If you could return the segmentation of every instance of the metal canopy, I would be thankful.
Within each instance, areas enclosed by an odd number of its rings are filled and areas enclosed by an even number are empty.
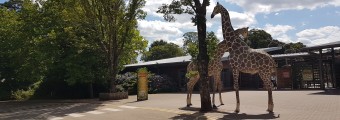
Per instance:
[[[337,42],[332,42],[319,45],[313,46],[302,48],[303,51],[317,50],[320,49],[329,48],[340,47],[340,41],[335,41]]]

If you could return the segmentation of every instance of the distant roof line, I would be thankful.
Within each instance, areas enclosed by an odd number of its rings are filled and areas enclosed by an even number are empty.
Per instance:
[[[340,47],[340,41],[334,41],[336,42],[331,42],[319,45],[312,46],[308,47],[302,48],[303,51],[313,50],[327,48]]]
[[[307,52],[301,52],[299,53],[294,53],[280,54],[271,55],[274,59],[277,58],[284,58],[299,57],[307,56],[311,55]]]
[[[191,56],[189,55],[185,56],[183,56],[170,58],[157,60],[151,61],[140,63],[124,65],[124,67],[136,67],[141,66],[158,65],[162,64],[177,63],[181,63],[190,62],[191,60]],[[279,50],[283,48],[280,46],[278,47],[261,48],[256,50],[262,50],[266,52],[269,52]],[[230,52],[225,52],[221,60],[224,61],[228,59],[229,53]]]

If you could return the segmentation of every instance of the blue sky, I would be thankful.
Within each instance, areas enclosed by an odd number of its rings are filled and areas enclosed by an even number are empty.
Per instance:
[[[286,0],[282,1],[274,0],[218,0],[219,3],[229,10],[233,27],[234,29],[242,27],[247,27],[259,29],[263,29],[272,35],[274,39],[277,39],[283,42],[302,42],[308,46],[316,45],[329,42],[340,41],[340,0]],[[190,21],[190,15],[182,15],[175,17],[179,20],[175,22],[167,22],[163,20],[162,15],[155,12],[162,3],[169,3],[169,0],[147,0],[144,10],[148,12],[147,19],[139,21],[139,28],[144,37],[151,42],[155,40],[163,39],[181,45],[183,44],[182,39],[182,35],[187,32],[196,31],[196,29]],[[216,0],[211,0],[211,5],[207,9],[207,21],[208,31],[214,31],[219,39],[222,39],[220,15],[213,19],[210,19],[209,15],[211,14],[213,8],[216,4]]]
[[[207,9],[207,25],[208,31],[212,31],[216,33],[217,37],[221,40],[222,39],[221,26],[220,22],[221,22],[220,16],[216,16],[213,20],[209,17],[217,1],[229,10],[233,27],[236,29],[242,27],[247,27],[259,29],[263,29],[272,35],[273,38],[285,42],[302,42],[308,46],[316,45],[329,42],[340,41],[340,0],[250,0],[211,0],[211,4]],[[149,44],[155,40],[163,39],[164,40],[175,43],[181,46],[183,45],[182,35],[187,32],[196,31],[196,27],[190,22],[191,15],[180,15],[176,16],[177,22],[167,22],[163,20],[162,14],[155,13],[161,4],[171,2],[171,0],[146,0],[147,2],[145,7],[143,8],[148,14],[145,20],[139,20],[138,26],[142,36],[149,41]],[[0,0],[1,3],[7,0]]]

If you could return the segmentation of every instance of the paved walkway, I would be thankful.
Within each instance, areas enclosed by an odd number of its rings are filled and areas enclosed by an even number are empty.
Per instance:
[[[140,119],[141,120],[162,120],[166,119],[181,120],[190,120],[194,119],[201,120],[248,119],[265,119],[300,120],[335,120],[340,119],[340,92],[338,91],[325,92],[320,90],[316,90],[312,91],[275,91],[273,92],[275,108],[274,109],[274,113],[269,113],[265,111],[267,108],[267,91],[240,91],[241,110],[238,114],[233,112],[235,108],[235,92],[226,92],[222,94],[225,105],[219,107],[219,109],[208,113],[200,113],[199,110],[200,105],[199,94],[193,94],[193,98],[192,100],[193,106],[188,108],[184,107],[186,104],[186,93],[164,94],[149,94],[149,100],[138,102],[136,100],[136,96],[129,96],[129,99],[114,101],[81,100],[75,101],[44,101],[22,102],[0,102],[0,119],[38,119],[61,120],[92,120],[97,119],[103,120],[107,119],[128,120]],[[219,101],[215,101],[218,105]]]

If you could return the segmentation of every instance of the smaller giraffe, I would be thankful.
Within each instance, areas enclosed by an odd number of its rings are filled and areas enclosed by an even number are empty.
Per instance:
[[[221,94],[222,86],[222,82],[220,78],[221,77],[220,74],[223,69],[223,65],[221,61],[221,58],[226,51],[227,50],[223,49],[225,45],[222,44],[224,43],[223,41],[219,43],[214,55],[214,58],[217,58],[209,61],[208,70],[208,76],[212,76],[214,77],[214,81],[213,96],[213,107],[216,108],[217,108],[215,104],[215,93],[218,89],[219,91],[219,97],[221,105],[224,105],[222,99]],[[187,85],[187,107],[191,106],[191,98],[193,89],[195,85],[199,79],[200,78],[199,74],[195,74],[197,75],[190,77],[188,82]],[[248,34],[248,27],[244,27],[246,28],[241,28],[236,30],[235,32],[245,39],[247,38]],[[197,63],[193,61],[192,61],[188,64],[187,69],[187,74],[191,71],[195,71],[198,73]],[[222,53],[222,56],[221,55],[217,55],[217,53]],[[217,66],[212,63],[216,63],[218,64]],[[217,62],[211,62],[215,60],[217,60]]]

